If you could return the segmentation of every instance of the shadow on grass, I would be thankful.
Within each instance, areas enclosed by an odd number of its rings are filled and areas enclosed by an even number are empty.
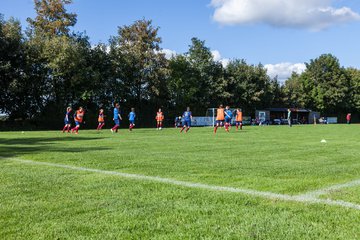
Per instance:
[[[6,158],[22,156],[24,155],[38,153],[54,153],[58,152],[83,153],[93,151],[102,151],[110,149],[105,147],[95,147],[89,144],[86,144],[86,141],[99,140],[104,139],[100,137],[95,138],[95,137],[90,138],[88,137],[64,137],[42,138],[18,138],[4,139],[0,139],[0,157]],[[61,142],[76,142],[81,141],[84,143],[79,147],[72,147],[66,146]]]

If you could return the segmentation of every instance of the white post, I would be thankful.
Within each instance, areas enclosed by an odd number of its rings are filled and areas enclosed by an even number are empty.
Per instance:
[[[215,108],[212,108],[213,116],[213,127],[215,127]]]

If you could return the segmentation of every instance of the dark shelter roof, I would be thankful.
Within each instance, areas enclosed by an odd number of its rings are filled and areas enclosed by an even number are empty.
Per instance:
[[[295,108],[290,108],[292,112],[299,112],[308,113],[313,112],[309,109]],[[287,112],[288,108],[269,108],[266,110],[273,112]]]

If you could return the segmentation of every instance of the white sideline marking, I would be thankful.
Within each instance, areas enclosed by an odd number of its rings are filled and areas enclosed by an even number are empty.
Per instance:
[[[308,192],[301,195],[301,196],[308,197],[314,197],[316,198],[322,195],[325,195],[337,190],[344,188],[352,187],[360,185],[360,179],[358,179],[346,183],[333,185],[332,186],[317,190]]]
[[[41,165],[81,171],[91,172],[122,177],[127,178],[138,180],[143,180],[155,182],[159,182],[174,185],[185,187],[203,189],[215,191],[229,192],[236,193],[240,193],[252,196],[261,197],[267,199],[271,199],[287,201],[298,202],[313,204],[322,204],[342,207],[355,209],[360,211],[360,205],[349,202],[327,199],[318,199],[316,194],[291,195],[274,193],[270,192],[245,189],[231,187],[227,187],[211,185],[200,183],[196,183],[176,180],[172,179],[153,176],[149,176],[138,174],[133,174],[114,171],[111,171],[74,166],[47,162],[41,162],[29,160],[20,159],[16,158],[10,158],[0,157],[0,159],[5,159],[33,165]],[[353,186],[354,183],[350,185],[351,182],[348,184],[335,185],[336,189],[341,188],[340,186]],[[358,181],[353,181],[356,182],[356,186]],[[318,191],[324,191],[323,189]],[[326,189],[330,189],[330,187]]]

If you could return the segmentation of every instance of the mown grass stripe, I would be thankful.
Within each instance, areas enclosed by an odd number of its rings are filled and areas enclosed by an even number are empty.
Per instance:
[[[185,187],[203,189],[221,192],[241,193],[244,194],[257,197],[261,197],[267,199],[273,199],[287,201],[306,203],[313,204],[323,204],[327,205],[344,207],[353,209],[360,210],[360,205],[348,202],[328,199],[321,199],[317,198],[318,195],[316,190],[313,194],[290,195],[274,193],[272,192],[260,191],[248,189],[244,189],[231,187],[217,186],[200,183],[189,182],[154,176],[149,176],[138,174],[133,174],[120,172],[116,171],[112,171],[97,169],[82,167],[46,162],[41,162],[37,161],[27,160],[16,158],[10,158],[0,157],[1,159],[5,159],[19,162],[28,164],[49,166],[79,171],[91,172],[115,176],[119,176],[125,178],[163,183]],[[335,185],[326,189],[335,189],[340,188],[344,186],[352,186],[358,181],[354,181],[347,184],[343,184]],[[324,192],[325,189],[320,189],[318,192]]]
[[[311,197],[316,198],[322,195],[325,195],[330,193],[344,188],[353,187],[360,185],[360,179],[355,180],[351,181],[345,183],[333,185],[325,188],[320,189],[313,191],[308,192],[301,195],[302,196],[307,197]]]

